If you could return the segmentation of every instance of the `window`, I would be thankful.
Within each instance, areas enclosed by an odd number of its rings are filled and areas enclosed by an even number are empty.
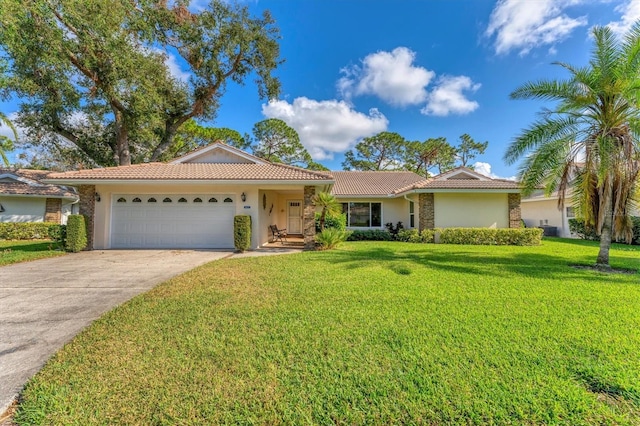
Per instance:
[[[569,218],[575,218],[575,212],[574,207],[566,207],[566,217]]]
[[[150,198],[146,201],[149,203],[155,203],[158,201],[153,197]]]
[[[182,197],[178,200],[178,203],[185,203],[187,202],[186,198]]]
[[[410,228],[414,228],[415,226],[415,210],[414,203],[415,202],[411,201],[409,203],[409,208],[410,224]]]
[[[131,201],[134,203],[140,203],[141,201],[142,200],[138,197],[136,197]]]
[[[230,198],[228,197],[224,199],[224,203],[231,203],[234,201]]]
[[[352,202],[350,203],[342,203],[343,209],[343,213],[347,213],[347,223],[349,227],[381,227],[382,225],[381,203],[357,202]]]
[[[214,197],[211,198],[207,201],[210,203],[216,203],[219,201]]]
[[[119,198],[118,198],[117,202],[120,203],[126,203],[126,199],[122,197],[121,197]]]
[[[193,202],[196,203],[202,203],[202,199],[198,197],[194,199]]]
[[[172,201],[172,199],[168,197],[167,197],[163,199],[163,203],[171,203]]]

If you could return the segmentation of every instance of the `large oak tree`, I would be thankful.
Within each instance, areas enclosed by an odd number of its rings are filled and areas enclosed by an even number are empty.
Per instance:
[[[62,152],[74,151],[79,160],[94,165],[128,164],[139,161],[160,159],[171,147],[180,126],[192,118],[214,119],[229,81],[242,84],[248,76],[255,77],[260,97],[273,97],[279,93],[279,81],[271,75],[279,63],[278,31],[268,11],[260,18],[251,17],[246,7],[218,0],[212,0],[205,9],[195,12],[189,9],[189,1],[168,2],[160,0],[0,0],[0,49],[8,64],[6,89],[22,100],[17,122],[22,126],[33,144]],[[188,79],[182,80],[171,75],[165,63],[167,53],[177,55],[187,67]]]

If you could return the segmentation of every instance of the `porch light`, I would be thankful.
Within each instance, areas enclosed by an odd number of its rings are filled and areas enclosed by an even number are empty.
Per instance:
[[[2,205],[1,203],[0,206],[0,212],[4,212],[5,210],[3,206]]]
[[[241,199],[244,203],[246,200],[246,194],[243,192],[241,195]]]
[[[101,200],[100,194],[96,192],[95,191],[94,198],[95,196],[95,201],[98,202],[102,201]]]

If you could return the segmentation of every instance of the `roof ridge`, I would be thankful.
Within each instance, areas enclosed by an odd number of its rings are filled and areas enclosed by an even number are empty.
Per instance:
[[[313,174],[320,177],[331,178],[333,178],[332,173],[331,171],[327,172],[324,172],[307,169],[301,167],[295,166],[290,165],[282,163],[278,163],[270,161],[264,160],[265,161],[269,164],[276,166],[278,166],[295,170],[302,171]]]

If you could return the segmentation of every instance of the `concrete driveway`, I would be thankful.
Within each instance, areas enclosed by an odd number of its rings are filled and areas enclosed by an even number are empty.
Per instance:
[[[30,377],[34,375],[54,353],[90,323],[112,308],[172,277],[202,264],[233,255],[231,251],[185,250],[111,250],[87,252],[0,267],[0,416],[4,413]]]

